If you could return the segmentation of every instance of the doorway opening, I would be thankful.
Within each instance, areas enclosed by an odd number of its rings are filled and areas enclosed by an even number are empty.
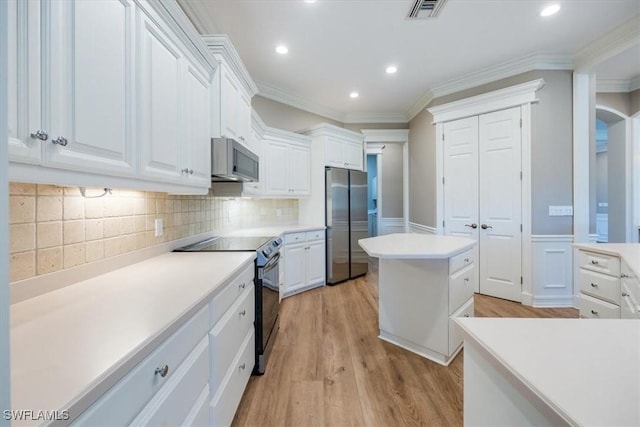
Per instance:
[[[366,156],[367,164],[366,169],[367,173],[368,189],[367,200],[369,237],[374,237],[378,235],[378,164],[378,155],[373,154],[369,154]]]

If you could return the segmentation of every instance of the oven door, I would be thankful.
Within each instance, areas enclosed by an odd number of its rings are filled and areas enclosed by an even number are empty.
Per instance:
[[[258,267],[258,276],[256,291],[260,293],[256,302],[256,364],[255,373],[260,374],[264,373],[266,359],[275,339],[278,327],[280,275],[279,270],[279,263],[280,253],[278,253],[263,267]]]

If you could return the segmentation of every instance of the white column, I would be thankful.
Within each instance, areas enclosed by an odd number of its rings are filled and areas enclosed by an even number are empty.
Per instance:
[[[574,73],[573,78],[573,172],[574,177],[573,188],[573,203],[574,207],[573,226],[574,242],[588,242],[589,235],[590,189],[589,181],[590,111],[591,76],[588,74]]]

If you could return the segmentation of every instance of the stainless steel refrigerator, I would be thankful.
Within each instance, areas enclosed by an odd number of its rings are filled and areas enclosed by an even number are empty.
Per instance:
[[[326,212],[327,284],[331,285],[363,275],[368,271],[368,256],[358,244],[358,240],[368,237],[367,180],[367,176],[365,172],[328,167],[325,172],[326,194]]]

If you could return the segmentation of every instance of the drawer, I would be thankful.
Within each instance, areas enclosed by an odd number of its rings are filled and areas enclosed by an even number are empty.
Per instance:
[[[172,377],[175,373],[174,371],[208,332],[208,307],[204,307],[192,318],[165,341],[81,415],[73,424],[78,425],[124,425],[129,423],[144,407],[151,399]],[[168,365],[168,375],[163,378],[155,373],[156,369]]]
[[[205,336],[196,348],[179,367],[174,374],[131,424],[133,426],[164,426],[181,425],[190,413],[193,407],[197,402],[204,387],[208,385],[209,363],[209,345],[208,340]]]
[[[235,302],[237,298],[251,286],[253,286],[254,282],[255,270],[254,263],[252,263],[220,291],[213,299],[210,304],[210,311],[209,328],[210,330]]]
[[[620,307],[602,300],[590,296],[585,294],[581,294],[580,309],[580,317],[583,318],[605,319],[603,318],[612,319],[620,319]]]
[[[209,420],[209,405],[210,399],[209,388],[209,384],[207,383],[201,392],[196,402],[185,420],[182,424],[183,427],[206,427],[210,425]]]
[[[211,365],[210,388],[212,394],[216,394],[215,393],[230,365],[248,331],[254,329],[255,309],[255,295],[253,285],[241,297],[227,312],[214,327],[209,334],[209,340],[211,347]],[[253,364],[250,369],[253,369]]]
[[[245,338],[241,347],[228,370],[219,389],[213,396],[210,409],[210,421],[212,426],[230,426],[252,371],[255,361],[255,350],[254,346],[255,334],[252,330]]]
[[[473,263],[474,261],[474,250],[473,248],[460,254],[454,256],[449,259],[449,274],[452,274],[464,267]]]
[[[599,253],[581,250],[579,252],[579,267],[618,277],[620,276],[620,261],[619,257]]]
[[[460,329],[455,323],[455,319],[461,317],[474,317],[474,307],[473,298],[471,298],[466,302],[465,302],[459,310],[449,317],[448,331],[449,339],[449,352],[447,356],[449,356],[453,354],[463,342],[463,335]]]
[[[450,276],[449,281],[449,309],[448,314],[452,314],[463,304],[470,298],[473,296],[475,286],[476,274],[475,264],[471,264]]]
[[[620,278],[580,268],[579,277],[581,289],[583,293],[588,294],[597,298],[605,300],[613,304],[620,305]]]
[[[310,231],[306,232],[305,240],[309,242],[311,241],[324,240],[325,236],[325,230],[316,230],[314,231]]]
[[[302,242],[306,241],[306,237],[307,233],[305,232],[299,232],[295,233],[290,233],[285,235],[285,244],[299,243]]]

